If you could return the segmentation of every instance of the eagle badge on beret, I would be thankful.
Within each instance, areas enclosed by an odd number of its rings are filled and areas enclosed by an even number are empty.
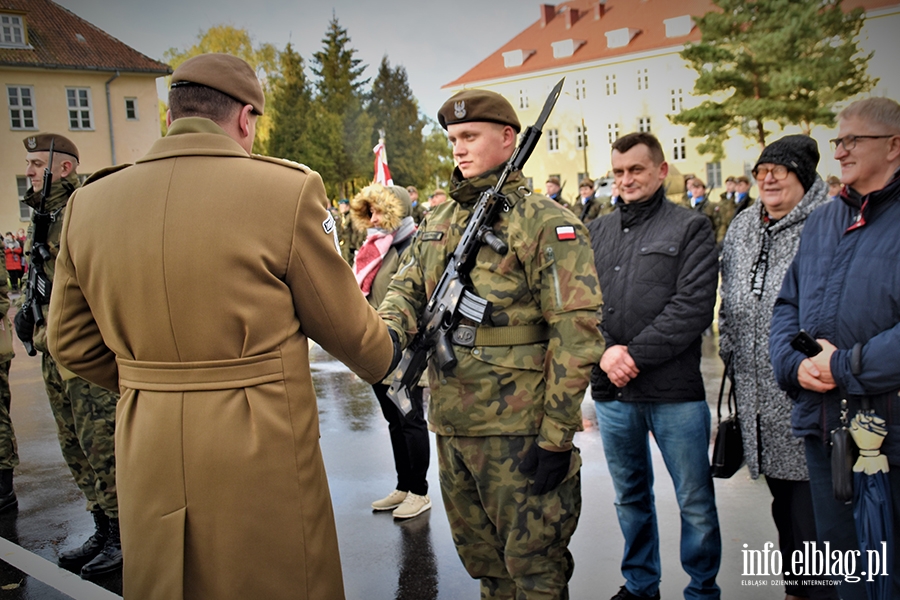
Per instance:
[[[36,148],[37,144],[36,138],[32,136],[27,139],[26,143],[29,149],[33,150]]]
[[[463,119],[466,115],[465,100],[459,101],[454,103],[454,115],[459,119]]]

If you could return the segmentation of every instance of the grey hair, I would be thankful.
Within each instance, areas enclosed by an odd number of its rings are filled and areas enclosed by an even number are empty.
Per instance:
[[[857,118],[880,126],[892,134],[900,134],[900,104],[892,99],[881,97],[877,97],[857,101],[849,105],[839,113],[838,118],[842,119]]]

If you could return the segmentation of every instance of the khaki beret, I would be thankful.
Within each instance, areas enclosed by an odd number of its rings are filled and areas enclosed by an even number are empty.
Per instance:
[[[452,124],[471,122],[491,122],[511,126],[517,133],[521,131],[521,126],[513,107],[502,95],[488,90],[472,89],[458,92],[445,102],[437,114],[440,125],[446,130]]]
[[[584,187],[589,187],[593,189],[594,185],[593,181],[590,179],[588,179],[587,178],[582,180],[579,186],[579,188]]]
[[[246,61],[232,55],[220,53],[210,53],[196,56],[187,60],[174,70],[172,77],[172,88],[191,85],[202,85],[216,90],[233,98],[244,105],[251,105],[256,113],[260,115],[264,114],[265,100],[264,93],[254,70]]]
[[[23,139],[23,143],[28,152],[49,152],[51,140],[54,141],[53,145],[54,153],[61,152],[73,156],[76,160],[80,160],[77,148],[73,142],[67,138],[58,134],[47,133],[27,137]]]
[[[547,183],[552,183],[558,186],[561,185],[560,182],[560,178],[556,176],[550,176],[546,182]]]
[[[741,175],[734,178],[734,183],[739,183],[750,184],[750,181],[748,177],[744,175]]]

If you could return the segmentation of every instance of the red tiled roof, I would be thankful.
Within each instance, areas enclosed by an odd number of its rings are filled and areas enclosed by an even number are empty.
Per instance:
[[[664,20],[687,15],[701,15],[716,9],[711,0],[599,0],[572,0],[558,5],[538,4],[540,18],[484,60],[455,80],[442,87],[450,87],[563,67],[637,53],[662,49],[700,40],[700,31],[695,25],[688,35],[667,38]],[[898,0],[845,0],[842,5],[846,11],[858,7],[869,10],[898,5]],[[608,48],[606,33],[627,28],[638,31],[626,46],[614,48]],[[555,58],[551,44],[568,39],[583,42],[572,55],[564,58]],[[505,67],[503,53],[522,49],[528,57],[519,67]]]
[[[0,12],[24,13],[25,27],[30,48],[0,48],[0,66],[28,67],[50,69],[66,69],[138,72],[168,74],[173,71],[168,65],[148,57],[115,38],[71,12],[49,0],[0,0]]]

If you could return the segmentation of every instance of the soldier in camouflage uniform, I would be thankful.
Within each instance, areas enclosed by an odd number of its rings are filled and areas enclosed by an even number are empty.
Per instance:
[[[468,573],[481,581],[481,599],[567,599],[567,583],[575,567],[568,546],[581,510],[580,457],[573,445],[574,433],[582,429],[581,404],[591,366],[598,362],[605,346],[598,329],[597,311],[602,301],[586,229],[570,211],[545,196],[531,192],[520,172],[515,172],[502,189],[509,210],[501,213],[493,231],[509,245],[504,256],[485,246],[480,249],[470,275],[475,293],[493,303],[484,325],[463,321],[453,338],[457,367],[446,375],[432,362],[428,372],[430,385],[429,428],[436,433],[441,491],[457,551]],[[496,183],[501,169],[513,152],[520,125],[511,104],[498,94],[482,90],[466,90],[450,98],[439,111],[439,121],[448,132],[457,166],[452,177],[451,200],[435,208],[422,225],[378,310],[405,347],[416,331],[417,316],[422,312],[466,226],[479,194]],[[466,329],[474,334],[474,341],[466,342]]]
[[[96,531],[82,546],[59,554],[58,565],[88,577],[112,571],[121,567],[121,551],[118,530],[118,505],[116,491],[114,441],[115,414],[118,395],[90,383],[58,365],[48,351],[45,325],[36,328],[29,312],[21,310],[16,314],[16,332],[22,340],[33,342],[34,348],[42,354],[42,372],[52,412],[56,421],[58,436],[63,456],[86,500],[96,525]],[[23,201],[34,209],[40,208],[44,169],[47,165],[50,140],[55,139],[51,190],[43,210],[53,215],[48,235],[48,246],[52,259],[44,264],[47,276],[52,282],[65,208],[71,195],[79,185],[76,169],[78,164],[78,149],[69,139],[57,134],[44,134],[25,138],[27,168],[26,173],[32,184]],[[34,235],[33,224],[29,228],[24,253],[30,256]],[[43,305],[42,310],[46,320],[49,305]]]
[[[2,340],[0,344],[4,348],[0,353],[0,512],[18,507],[17,499],[13,486],[13,470],[19,463],[16,440],[9,412],[11,401],[11,396],[9,384],[9,373],[11,361],[14,356],[11,343],[11,325],[7,317],[10,306],[7,281],[8,275],[5,264],[0,260],[0,323]]]

